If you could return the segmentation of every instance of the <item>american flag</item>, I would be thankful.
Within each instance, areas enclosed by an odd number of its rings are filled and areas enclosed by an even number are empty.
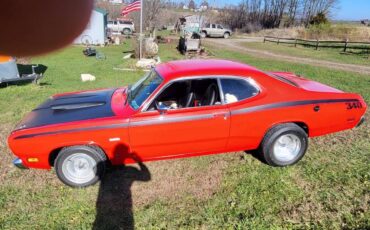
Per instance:
[[[122,9],[121,15],[125,15],[131,12],[140,10],[141,8],[141,4],[140,0],[136,0],[138,1],[135,1]]]

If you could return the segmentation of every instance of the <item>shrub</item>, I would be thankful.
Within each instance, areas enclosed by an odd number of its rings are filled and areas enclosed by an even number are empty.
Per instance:
[[[330,23],[329,22],[327,18],[325,13],[321,12],[318,12],[320,13],[316,13],[318,14],[312,18],[309,23],[312,25],[317,25]]]

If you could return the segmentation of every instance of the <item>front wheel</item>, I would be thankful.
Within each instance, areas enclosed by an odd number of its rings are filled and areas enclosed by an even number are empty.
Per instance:
[[[263,140],[261,146],[263,158],[269,165],[276,166],[285,166],[292,165],[298,162],[304,155],[307,149],[308,143],[308,138],[306,132],[302,128],[295,124],[291,123],[287,123],[285,124],[277,125],[268,131]]]
[[[229,33],[224,33],[224,36],[222,36],[226,39],[227,39],[231,36],[230,35]]]
[[[206,38],[207,35],[206,32],[202,31],[200,34],[201,38]]]
[[[59,179],[65,184],[72,187],[78,187],[80,188],[89,186],[94,184],[100,180],[103,176],[105,172],[106,164],[106,156],[103,151],[99,148],[92,146],[73,146],[71,147],[67,147],[61,150],[56,159],[54,165],[56,173]]]
[[[127,28],[125,28],[124,30],[123,28],[122,34],[125,35],[130,35],[131,34],[131,30]]]

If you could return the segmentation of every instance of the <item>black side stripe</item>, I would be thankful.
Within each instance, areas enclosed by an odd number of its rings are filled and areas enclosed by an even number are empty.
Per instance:
[[[235,115],[249,113],[253,112],[266,110],[280,108],[285,107],[289,107],[307,105],[314,104],[331,103],[348,102],[359,101],[355,99],[327,99],[325,100],[313,100],[295,101],[287,102],[275,103],[263,105],[255,106],[231,111],[231,115]]]
[[[40,136],[59,134],[86,131],[93,131],[114,128],[121,128],[131,126],[139,126],[160,124],[181,122],[194,120],[198,120],[209,119],[213,118],[213,114],[206,114],[202,115],[196,115],[184,117],[170,117],[162,116],[158,118],[150,120],[139,121],[128,123],[116,124],[83,128],[79,128],[66,130],[47,132],[23,135],[15,137],[15,139],[22,139],[35,137]],[[264,105],[250,107],[231,111],[231,115],[236,115],[254,112],[272,109],[287,107],[300,106],[305,105],[325,103],[353,102],[359,100],[353,99],[328,99],[326,100],[315,100],[295,101],[287,102],[275,103]]]
[[[57,134],[70,133],[84,131],[93,131],[106,129],[113,128],[117,128],[126,127],[130,124],[126,123],[122,123],[124,124],[116,124],[101,126],[90,127],[84,128],[79,128],[73,129],[63,130],[48,132],[39,133],[22,135],[16,137],[13,139],[22,139],[35,137],[39,136],[52,135]]]
[[[83,128],[80,128],[65,130],[49,132],[30,134],[29,134],[18,136],[14,139],[19,139],[30,138],[38,136],[50,135],[57,134],[68,133],[84,131],[93,131],[112,128],[119,128],[128,127],[129,125],[133,127],[136,126],[153,125],[165,123],[172,123],[188,121],[193,120],[200,120],[209,119],[213,118],[213,114],[204,114],[200,115],[196,115],[183,117],[170,117],[162,116],[156,119],[145,120],[141,121],[137,121],[128,123],[108,125],[104,126],[99,126]]]

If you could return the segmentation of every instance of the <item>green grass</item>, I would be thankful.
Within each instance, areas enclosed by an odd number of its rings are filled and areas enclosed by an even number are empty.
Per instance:
[[[148,163],[152,176],[150,182],[135,182],[131,188],[126,185],[129,178],[119,172],[111,172],[107,178],[110,182],[103,188],[98,185],[84,189],[72,189],[61,184],[57,179],[53,171],[31,170],[21,171],[11,166],[12,155],[6,146],[6,138],[11,129],[25,114],[52,94],[76,90],[120,86],[132,83],[143,74],[136,72],[115,71],[112,67],[126,66],[122,51],[131,50],[130,43],[116,47],[97,48],[107,56],[106,60],[99,61],[94,58],[86,58],[81,54],[82,47],[70,47],[62,51],[42,57],[34,58],[32,62],[45,64],[49,68],[40,86],[30,84],[17,86],[11,86],[0,89],[0,124],[1,128],[0,153],[0,229],[90,229],[93,225],[97,212],[103,210],[104,204],[96,204],[97,199],[106,199],[107,203],[112,202],[102,222],[96,223],[95,227],[107,227],[111,223],[122,221],[131,208],[130,204],[123,202],[132,189],[133,209],[135,226],[140,229],[271,229],[291,228],[296,229],[355,229],[365,229],[370,227],[369,199],[370,183],[369,167],[370,163],[370,126],[367,122],[360,128],[323,137],[312,139],[306,156],[300,163],[292,167],[280,168],[269,167],[250,155],[236,153],[178,160]],[[256,58],[237,52],[209,48],[214,57],[235,60],[251,64],[265,70],[291,71],[347,91],[361,93],[367,102],[370,103],[370,76],[285,62]],[[182,58],[175,49],[176,44],[160,45],[160,55],[163,61]],[[98,77],[95,82],[81,83],[80,73],[90,73]]]
[[[306,47],[298,45],[295,48],[293,44],[280,44],[268,42],[264,43],[258,42],[248,42],[243,44],[244,47],[260,50],[267,51],[278,54],[291,56],[323,60],[336,62],[348,64],[354,64],[365,65],[370,66],[370,59],[368,58],[368,54],[356,54],[342,53],[342,49],[332,48],[319,48],[319,50],[315,50],[314,48]],[[358,52],[357,50],[353,52]]]

